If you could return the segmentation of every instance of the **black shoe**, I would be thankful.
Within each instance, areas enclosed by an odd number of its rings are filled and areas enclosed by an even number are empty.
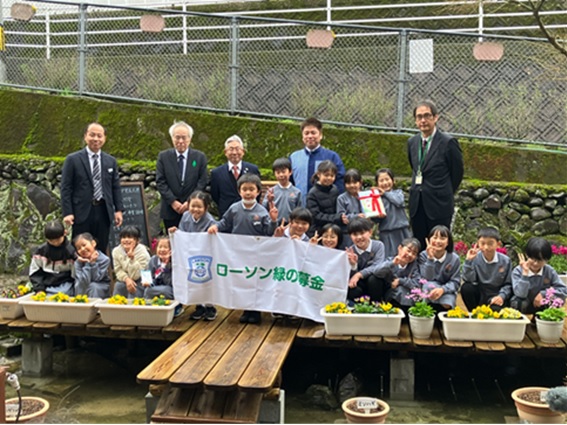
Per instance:
[[[210,321],[215,320],[217,316],[217,311],[215,307],[214,306],[208,307],[207,305],[205,315],[205,320]]]
[[[241,324],[242,323],[248,323],[251,311],[244,311],[239,320]]]
[[[181,304],[179,304],[175,307],[174,312],[174,317],[178,317],[183,314],[184,310],[183,305]]]
[[[251,311],[249,312],[248,323],[253,324],[259,324],[261,321],[261,312],[257,311]]]
[[[206,307],[203,305],[197,305],[196,310],[191,314],[190,318],[194,320],[199,320],[205,317],[206,311]]]

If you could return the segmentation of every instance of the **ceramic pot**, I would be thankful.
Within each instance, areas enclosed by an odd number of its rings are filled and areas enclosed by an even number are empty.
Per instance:
[[[50,405],[48,401],[42,398],[26,396],[27,397],[22,397],[22,410],[19,418],[18,423],[44,423],[45,417],[49,409]],[[18,409],[19,399],[17,398],[12,398],[5,401],[6,407],[6,423],[15,423]]]
[[[434,326],[435,317],[430,318],[426,317],[419,317],[413,316],[409,313],[409,321],[412,334],[414,338],[426,339],[430,337]]]
[[[539,398],[539,394],[543,391],[549,390],[549,388],[543,387],[525,387],[514,390],[511,395],[516,407],[518,415],[522,421],[529,423],[540,423],[545,424],[560,423],[564,423],[563,413],[551,411],[547,403],[541,404],[527,401],[519,397],[520,395],[528,393],[535,393]]]
[[[345,400],[342,404],[342,409],[346,417],[347,423],[356,424],[369,424],[373,423],[380,424],[385,423],[388,414],[390,410],[390,408],[388,404],[382,400],[371,397],[356,397]],[[364,409],[364,406],[369,406],[372,405],[377,405],[379,409],[373,408]]]
[[[561,337],[564,325],[564,320],[559,322],[542,320],[536,317],[536,326],[539,337],[542,342],[551,344],[558,343]]]
[[[563,281],[566,286],[567,284],[567,274],[559,274],[559,278]]]

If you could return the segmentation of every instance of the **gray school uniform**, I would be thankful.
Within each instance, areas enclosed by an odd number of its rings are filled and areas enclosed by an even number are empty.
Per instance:
[[[282,187],[279,183],[273,187],[274,203],[278,211],[278,223],[284,218],[289,222],[289,216],[294,209],[298,207],[302,207],[302,193],[298,188],[290,184],[290,186],[286,188]],[[268,200],[266,195],[261,205],[268,210]]]
[[[380,241],[371,239],[370,241],[369,250],[361,252],[355,245],[354,249],[358,256],[358,260],[356,268],[351,270],[351,276],[358,272],[362,274],[362,279],[365,279],[372,275],[379,264],[384,261],[384,244]]]
[[[353,219],[363,212],[362,206],[358,197],[353,197],[349,192],[344,192],[338,196],[336,203],[336,209],[337,213],[346,215],[349,221]],[[347,230],[348,225],[341,223],[341,228],[343,235],[343,246],[349,246],[353,244]]]
[[[386,256],[396,256],[398,248],[402,241],[412,235],[409,228],[409,222],[404,207],[405,202],[403,193],[400,189],[396,189],[383,193],[382,198],[386,213],[386,217],[379,220],[379,238],[384,243]]]
[[[428,282],[423,285],[423,289],[428,292],[433,289],[438,288],[444,289],[444,293],[437,301],[431,301],[432,304],[443,304],[450,305],[452,309],[455,307],[457,294],[459,290],[461,277],[460,270],[460,263],[459,256],[455,253],[446,252],[445,257],[442,262],[435,260],[429,260],[426,251],[422,251],[418,258],[419,270],[420,276]]]
[[[90,298],[110,298],[110,279],[108,271],[110,260],[105,254],[98,250],[98,257],[94,263],[85,263],[78,260],[75,261],[75,282],[74,287],[75,295],[86,295]]]
[[[407,298],[413,288],[421,288],[419,269],[417,259],[403,267],[401,267],[393,262],[394,257],[389,257],[377,267],[374,273],[375,276],[384,280],[390,283],[395,279],[399,279],[399,285],[395,288],[390,288],[385,296],[386,301],[390,301],[394,300],[403,306],[411,306],[415,303],[411,299]]]
[[[272,221],[267,210],[261,205],[256,202],[252,208],[245,208],[241,200],[232,204],[222,217],[218,224],[218,231],[225,233],[259,236],[272,236],[278,222]]]
[[[511,278],[512,266],[509,257],[501,253],[495,252],[495,262],[488,263],[484,258],[480,251],[472,261],[466,260],[463,265],[462,270],[463,281],[479,287],[481,299],[490,299],[496,296],[500,296],[505,302],[509,299],[512,294],[512,282]]]
[[[555,296],[564,300],[567,296],[567,288],[554,269],[546,263],[541,270],[541,274],[529,276],[524,276],[520,265],[516,266],[512,272],[512,288],[513,292],[510,303],[511,307],[518,309],[523,313],[534,313],[537,309],[533,305],[534,298],[539,294],[545,297],[547,288],[555,288]]]
[[[310,239],[305,232],[299,240],[303,242],[309,242],[310,240]],[[289,228],[284,229],[284,233],[283,237],[287,238],[291,238]]]
[[[199,220],[195,221],[189,211],[184,212],[181,220],[179,224],[178,229],[184,232],[193,233],[198,233],[207,232],[208,228],[217,223],[217,222],[210,213],[206,212]]]

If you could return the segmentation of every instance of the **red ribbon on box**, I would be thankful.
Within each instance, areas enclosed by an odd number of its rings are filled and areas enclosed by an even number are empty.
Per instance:
[[[375,189],[370,189],[372,190],[360,192],[359,196],[359,200],[361,201],[370,199],[370,205],[366,202],[362,202],[364,212],[367,217],[374,217],[386,214],[384,206],[382,201],[380,192]],[[368,211],[368,206],[370,207],[371,211]],[[365,204],[367,208],[364,208]]]

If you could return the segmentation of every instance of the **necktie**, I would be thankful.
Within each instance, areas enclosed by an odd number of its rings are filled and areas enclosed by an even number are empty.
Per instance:
[[[422,142],[422,149],[425,151],[427,144],[427,139],[423,139]]]
[[[179,155],[178,158],[178,165],[179,175],[182,182],[184,178],[183,172],[184,164],[184,157],[183,155]]]
[[[238,167],[235,165],[233,165],[232,169],[235,180],[238,180],[239,176],[239,174]]]
[[[93,161],[93,199],[98,202],[102,197],[102,193],[101,172],[97,153],[92,155]]]

